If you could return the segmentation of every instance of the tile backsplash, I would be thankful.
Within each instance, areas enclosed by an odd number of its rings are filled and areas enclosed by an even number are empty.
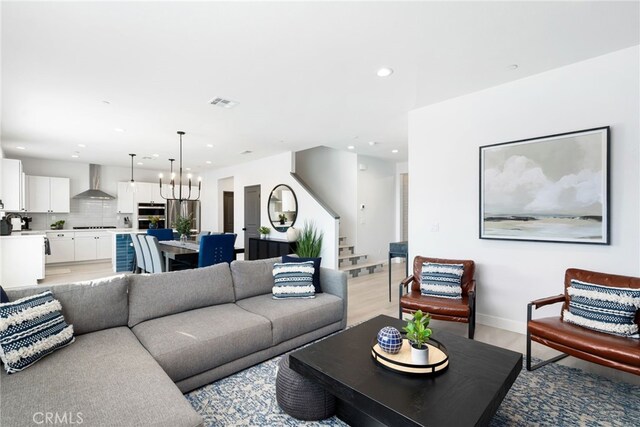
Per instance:
[[[123,215],[118,219],[116,200],[71,199],[70,208],[71,213],[27,213],[26,216],[30,216],[34,219],[31,223],[30,228],[34,230],[46,230],[50,228],[50,224],[56,221],[65,220],[64,228],[69,229],[75,226],[123,226]]]

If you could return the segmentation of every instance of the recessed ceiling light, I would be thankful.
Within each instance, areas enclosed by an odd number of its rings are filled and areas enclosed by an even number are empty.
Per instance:
[[[191,168],[188,167],[184,169],[188,170],[186,171],[191,171]]]
[[[213,144],[207,144],[206,146],[209,148],[213,148]]]
[[[85,144],[78,144],[78,147],[83,148],[87,147],[86,146]]]
[[[351,145],[350,144],[347,148],[350,150],[354,150],[355,148],[355,146]]]
[[[250,154],[253,152],[250,150],[246,150],[240,153],[242,155]]]
[[[110,101],[104,100],[101,102],[106,105],[110,105],[112,103],[108,102]]]
[[[141,162],[137,162],[137,165],[142,165],[145,163]]]
[[[159,157],[159,154],[155,153],[151,156],[155,157]]]
[[[208,160],[207,159],[206,164],[212,164],[212,161]]]
[[[378,144],[378,142],[374,141],[369,141],[368,143],[370,146],[374,146]]]
[[[393,149],[391,152],[395,154],[399,152],[399,150],[397,149]]]
[[[26,148],[22,146],[16,146],[15,148],[19,150],[25,150]]]
[[[125,129],[121,128],[114,128],[115,133],[116,132],[120,132],[119,133],[125,132]]]
[[[72,154],[71,157],[74,158],[79,158],[79,155],[75,154]]]
[[[514,70],[518,69],[519,68],[518,64],[512,64],[508,66],[509,69]]]
[[[380,77],[388,77],[393,74],[393,69],[386,67],[382,67],[384,68],[380,68],[377,72],[377,75]]]

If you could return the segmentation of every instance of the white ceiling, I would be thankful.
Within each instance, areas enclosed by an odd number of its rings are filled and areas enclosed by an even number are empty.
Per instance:
[[[406,161],[408,110],[503,83],[640,43],[639,2],[339,2],[252,3],[242,2],[45,2],[2,2],[2,146],[7,157],[26,156],[70,160],[74,151],[79,151],[79,162],[127,166],[132,152],[140,157],[160,154],[157,160],[143,160],[145,168],[168,168],[167,158],[178,156],[177,130],[184,130],[185,164],[197,171],[237,163],[281,152],[323,145],[341,149],[354,144],[358,153]],[[227,110],[207,104],[216,95],[239,102],[235,108]],[[376,76],[376,70],[384,65],[396,70],[386,80]],[[238,154],[249,149],[253,154]]]

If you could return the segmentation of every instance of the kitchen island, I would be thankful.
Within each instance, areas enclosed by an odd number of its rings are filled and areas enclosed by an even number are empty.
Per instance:
[[[45,233],[29,234],[17,233],[5,236],[0,236],[0,283],[4,288],[37,285],[37,281],[45,277]]]

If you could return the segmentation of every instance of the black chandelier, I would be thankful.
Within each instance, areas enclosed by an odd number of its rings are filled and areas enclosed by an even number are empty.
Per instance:
[[[188,192],[185,198],[183,197],[182,190],[182,150],[182,137],[186,133],[183,131],[177,131],[180,141],[179,162],[178,185],[178,196],[177,198],[175,189],[176,185],[175,178],[175,174],[173,171],[173,163],[176,159],[169,159],[171,167],[171,174],[169,186],[170,186],[171,197],[165,197],[162,193],[162,175],[161,173],[159,179],[160,193],[161,197],[166,200],[170,200],[172,199],[181,201],[199,200],[201,191],[201,178],[198,179],[198,194],[196,198],[191,199],[191,184],[192,186],[191,174],[188,174]]]

